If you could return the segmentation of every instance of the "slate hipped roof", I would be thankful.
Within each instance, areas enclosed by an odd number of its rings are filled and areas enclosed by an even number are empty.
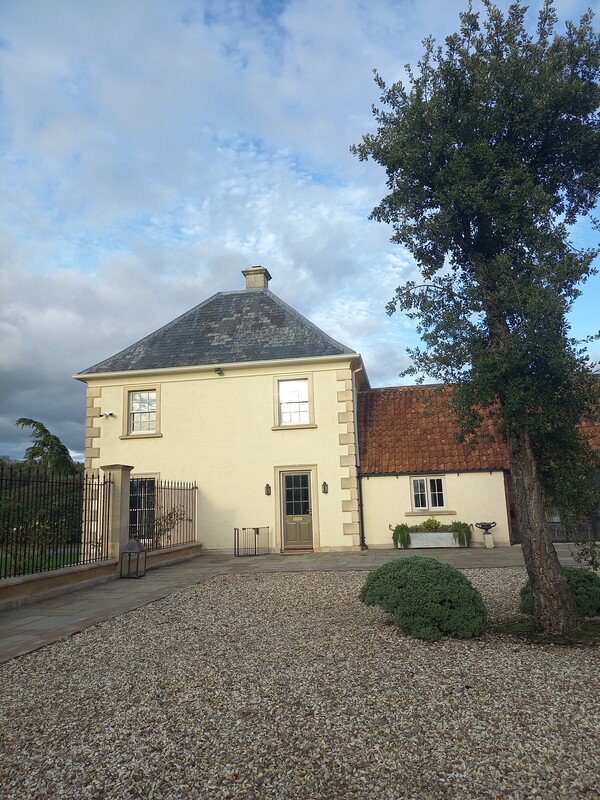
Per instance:
[[[359,412],[360,472],[364,475],[432,473],[509,469],[508,452],[505,444],[496,431],[491,417],[484,417],[478,444],[473,450],[468,443],[457,443],[455,435],[458,431],[451,409],[452,386],[409,386],[360,391],[358,400]]]
[[[266,288],[247,288],[241,291],[219,292],[173,321],[117,354],[83,371],[79,375],[139,370],[153,370],[180,367],[242,363],[269,360],[305,358],[351,354],[356,352],[334,340]]]

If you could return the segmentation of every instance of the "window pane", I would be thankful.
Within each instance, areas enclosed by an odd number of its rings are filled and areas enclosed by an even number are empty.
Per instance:
[[[279,395],[280,425],[303,424],[309,424],[308,387],[308,379],[301,380],[279,381],[278,386]]]
[[[431,507],[436,508],[440,508],[444,506],[444,499],[442,482],[442,478],[430,479],[430,493]]]
[[[131,392],[129,396],[129,433],[141,432],[151,433],[156,431],[156,390],[140,392]]]
[[[413,500],[414,508],[427,508],[427,501],[425,483],[425,479],[413,479],[412,483],[413,485]]]

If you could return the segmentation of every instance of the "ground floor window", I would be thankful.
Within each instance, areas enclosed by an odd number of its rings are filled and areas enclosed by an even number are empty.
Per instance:
[[[156,513],[156,480],[152,478],[132,478],[130,482],[129,538],[141,540],[153,538]]]
[[[411,478],[412,507],[414,511],[427,510],[437,510],[444,509],[446,505],[444,479],[440,476],[434,477],[425,477]]]

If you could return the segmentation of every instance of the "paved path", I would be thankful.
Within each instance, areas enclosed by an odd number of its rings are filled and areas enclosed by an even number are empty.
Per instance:
[[[309,553],[298,555],[269,555],[246,558],[236,558],[232,556],[203,554],[186,562],[150,571],[140,580],[117,580],[0,613],[0,663],[33,651],[111,618],[167,596],[185,587],[200,583],[220,574],[305,571],[372,570],[395,558],[418,554],[434,557],[460,568],[478,568],[523,566],[521,547],[505,547],[488,550],[482,548],[409,551],[395,550],[373,550],[343,553]],[[568,545],[556,545],[562,564],[573,565]]]

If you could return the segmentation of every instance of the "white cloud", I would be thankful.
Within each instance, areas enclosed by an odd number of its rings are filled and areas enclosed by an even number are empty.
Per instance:
[[[385,191],[385,174],[376,164],[359,162],[347,148],[374,127],[370,107],[379,98],[371,70],[376,67],[388,82],[403,76],[403,64],[419,60],[422,39],[431,32],[440,40],[455,29],[464,0],[293,0],[276,2],[209,0],[22,0],[0,4],[0,69],[3,75],[0,114],[3,180],[0,190],[0,250],[3,419],[0,423],[4,452],[21,453],[26,439],[12,424],[19,415],[39,418],[63,436],[74,451],[83,444],[83,389],[68,376],[125,347],[217,291],[242,287],[241,268],[262,263],[273,273],[272,290],[336,338],[363,353],[373,384],[393,383],[406,364],[404,347],[415,342],[413,325],[400,315],[386,317],[385,307],[398,285],[415,274],[411,259],[389,240],[390,230],[366,219]],[[559,0],[557,9],[577,18],[588,3]],[[593,304],[580,306],[580,317],[589,319]],[[597,297],[598,283],[589,283]]]

